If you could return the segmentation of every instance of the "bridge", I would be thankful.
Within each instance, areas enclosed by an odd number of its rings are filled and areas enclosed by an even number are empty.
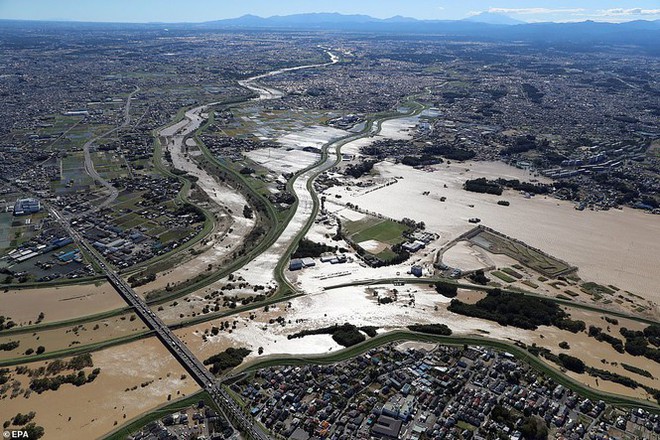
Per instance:
[[[270,438],[262,428],[257,424],[250,417],[216,381],[215,377],[206,367],[172,331],[148,306],[142,297],[108,265],[98,251],[89,244],[83,236],[71,227],[68,221],[64,218],[53,208],[49,206],[50,211],[80,247],[85,250],[87,255],[96,262],[112,285],[132,307],[137,315],[145,322],[148,327],[155,331],[157,336],[197,383],[209,394],[216,405],[238,426],[240,430],[250,438],[257,440],[270,440]]]

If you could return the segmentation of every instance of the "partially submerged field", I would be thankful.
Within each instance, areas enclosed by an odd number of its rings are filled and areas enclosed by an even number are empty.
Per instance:
[[[383,162],[374,167],[383,178],[398,178],[397,183],[372,192],[359,192],[349,187],[334,187],[324,192],[328,199],[340,204],[353,203],[365,209],[397,219],[407,217],[426,222],[427,230],[441,234],[441,242],[447,242],[474,226],[467,221],[476,216],[486,225],[578,267],[580,278],[606,284],[612,284],[641,295],[657,304],[660,298],[657,288],[660,283],[660,274],[655,267],[660,248],[660,224],[655,217],[637,210],[627,209],[595,212],[575,210],[572,204],[549,197],[536,196],[528,199],[514,191],[506,191],[501,197],[464,191],[462,186],[466,179],[500,177],[527,180],[538,178],[526,172],[501,163],[472,162],[437,165],[434,172],[416,170],[406,166]],[[496,204],[501,198],[510,201],[510,206],[506,207]]]
[[[501,235],[494,231],[482,230],[468,240],[473,243],[484,248],[492,253],[506,255],[516,260],[534,270],[546,276],[554,278],[571,272],[574,268],[563,262],[546,254],[540,250],[534,249],[520,242]]]
[[[387,219],[381,219],[366,215],[363,219],[355,221],[347,221],[342,224],[343,230],[349,239],[360,246],[366,251],[379,258],[386,261],[392,258],[395,254],[391,251],[391,246],[405,241],[402,234],[409,229],[407,226]]]
[[[116,291],[106,281],[98,284],[85,284],[56,287],[49,287],[29,289],[18,289],[0,293],[0,315],[8,316],[20,326],[36,322],[40,312],[44,313],[43,323],[54,322],[72,319],[77,317],[96,314],[124,307],[126,303]]]
[[[125,314],[100,320],[35,332],[26,332],[15,334],[4,334],[0,332],[0,344],[19,343],[17,347],[11,350],[0,350],[0,360],[20,359],[26,356],[40,354],[37,349],[42,346],[46,355],[55,352],[109,341],[118,338],[130,336],[140,332],[144,332],[148,330],[142,320],[132,313]],[[25,354],[28,350],[32,351]]]
[[[94,368],[100,368],[100,373],[94,381],[78,387],[71,384],[64,384],[56,391],[45,391],[41,394],[32,391],[27,399],[21,395],[12,399],[7,398],[2,401],[2,420],[20,413],[36,412],[35,423],[45,428],[45,439],[98,438],[114,428],[168,401],[190,394],[200,389],[155,337],[96,352],[92,356]],[[21,388],[28,388],[28,376],[12,374],[11,382],[18,379]],[[33,369],[43,366],[48,362],[40,362],[25,365]]]
[[[607,343],[599,342],[583,333],[576,334],[553,327],[542,326],[535,330],[526,330],[453,313],[446,310],[450,300],[425,285],[376,285],[369,287],[348,287],[318,292],[260,309],[175,331],[202,360],[229,347],[244,347],[251,350],[247,360],[271,354],[324,354],[342,349],[329,334],[315,335],[292,339],[287,337],[301,331],[317,329],[347,322],[357,326],[376,326],[379,332],[400,329],[412,324],[443,323],[450,327],[456,336],[477,336],[544,347],[556,354],[563,352],[579,357],[589,366],[615,372],[634,379],[643,384],[660,389],[660,367],[649,359],[618,353]],[[584,320],[586,325],[595,325],[616,336],[620,327],[638,330],[646,326],[623,318],[609,330],[601,314],[572,309],[567,309],[573,319]],[[589,375],[576,375],[578,380],[595,388],[645,399],[652,399],[642,388],[632,389],[603,380],[596,381]],[[475,302],[485,294],[461,289],[457,298],[468,302]],[[620,366],[624,363],[647,370],[654,376],[652,380],[625,370]],[[563,341],[569,341],[570,349],[562,349],[557,345]],[[390,298],[393,302],[385,303],[383,298]]]

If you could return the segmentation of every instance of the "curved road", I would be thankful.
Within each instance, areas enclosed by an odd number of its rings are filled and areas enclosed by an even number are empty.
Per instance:
[[[97,141],[107,136],[128,126],[131,120],[130,111],[131,100],[134,95],[139,92],[140,88],[136,85],[136,89],[128,95],[124,109],[124,120],[122,124],[86,142],[83,147],[84,155],[84,167],[85,171],[92,179],[108,189],[110,193],[107,199],[101,203],[79,215],[84,215],[99,210],[108,206],[118,197],[118,190],[109,182],[101,176],[99,175],[94,166],[90,151],[90,147]]]

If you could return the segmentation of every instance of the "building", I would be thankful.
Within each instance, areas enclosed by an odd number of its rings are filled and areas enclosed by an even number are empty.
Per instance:
[[[422,266],[416,265],[415,265],[411,267],[411,274],[417,277],[421,277],[423,274],[423,270]]]
[[[414,253],[421,249],[425,248],[425,244],[423,241],[419,240],[415,240],[415,241],[411,243],[409,242],[405,243],[402,245],[403,249],[404,249],[410,253]]]
[[[13,215],[15,216],[28,215],[39,212],[41,210],[41,206],[39,201],[33,198],[27,198],[25,199],[19,199],[15,202]]]
[[[372,429],[372,434],[379,437],[384,438],[392,438],[396,439],[399,438],[399,434],[402,426],[402,421],[393,418],[385,415],[381,415],[377,420]]]
[[[289,270],[292,271],[299,270],[303,268],[304,266],[304,264],[302,260],[300,259],[294,259],[290,261]]]

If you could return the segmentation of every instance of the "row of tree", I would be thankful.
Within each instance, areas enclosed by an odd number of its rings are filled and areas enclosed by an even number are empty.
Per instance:
[[[481,299],[474,304],[468,304],[456,299],[452,300],[448,308],[449,311],[468,316],[495,321],[502,325],[509,325],[525,329],[535,330],[541,325],[552,325],[576,333],[586,328],[584,321],[571,320],[568,315],[557,303],[541,298],[527,296],[521,293],[504,292],[499,289],[488,290],[487,297]]]

